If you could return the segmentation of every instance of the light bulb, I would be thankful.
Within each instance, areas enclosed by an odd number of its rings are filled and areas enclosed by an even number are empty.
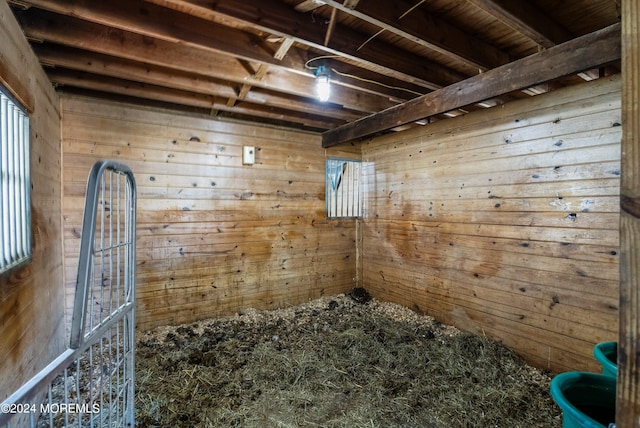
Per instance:
[[[319,74],[316,78],[316,86],[315,88],[317,97],[319,101],[324,102],[328,100],[330,95],[331,89],[330,80],[328,75],[324,74]]]
[[[314,73],[316,77],[315,88],[316,95],[319,101],[324,102],[328,100],[330,95],[330,74],[325,65],[321,65],[317,67]]]

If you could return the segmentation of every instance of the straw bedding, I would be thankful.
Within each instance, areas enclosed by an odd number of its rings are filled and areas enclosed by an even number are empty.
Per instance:
[[[486,338],[465,333],[399,306],[370,299],[366,292],[354,290],[349,294],[321,298],[300,306],[272,311],[248,310],[230,317],[159,329],[139,335],[136,353],[136,418],[138,426],[151,427],[538,427],[560,427],[561,414],[549,394],[550,376],[526,364],[510,350]]]

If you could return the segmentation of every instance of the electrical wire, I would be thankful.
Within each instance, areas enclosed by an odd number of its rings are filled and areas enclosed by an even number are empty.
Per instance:
[[[419,2],[410,8],[397,19],[398,20],[402,19],[403,18],[408,14],[414,10],[419,6],[427,0],[420,0]]]
[[[426,1],[427,0],[420,0],[420,1],[406,11],[399,17],[398,16],[397,21],[399,21]],[[385,31],[385,28],[381,28],[378,32],[373,35],[359,46],[356,50],[359,51],[367,44],[372,40]]]
[[[364,82],[378,85],[390,89],[404,91],[418,96],[425,95],[422,93],[405,88],[386,84],[381,82],[370,79],[363,78],[359,76],[347,73],[340,72],[331,66],[331,71],[336,74],[340,76],[350,78]],[[307,61],[304,65],[306,69],[315,70],[319,68],[308,65],[312,62],[318,60],[330,59],[341,58],[337,55],[326,55],[324,56],[319,56],[311,59]]]
[[[369,79],[364,78],[354,75],[340,72],[332,68],[331,69],[332,71],[341,76],[351,78],[365,82],[385,87],[389,89],[404,91],[415,95],[420,96],[424,95],[424,94],[413,90],[401,87],[390,85],[384,83]]]
[[[356,51],[359,51],[367,44],[372,40],[385,31],[384,27],[383,29],[381,29],[376,33],[370,37],[357,48]]]
[[[324,55],[326,56],[321,56],[315,57],[305,62],[304,67],[307,69],[315,70],[319,67],[313,67],[309,66],[310,63],[317,60],[330,59],[340,58],[340,56],[336,55]]]

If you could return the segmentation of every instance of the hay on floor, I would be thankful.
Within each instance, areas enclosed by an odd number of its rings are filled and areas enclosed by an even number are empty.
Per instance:
[[[464,333],[397,305],[372,300],[367,302],[344,295],[319,299],[297,307],[272,311],[247,310],[235,316],[174,327],[166,327],[139,335],[136,358],[136,419],[139,426],[156,427],[531,427],[560,427],[561,414],[549,394],[550,376],[529,366],[508,349],[486,338]]]

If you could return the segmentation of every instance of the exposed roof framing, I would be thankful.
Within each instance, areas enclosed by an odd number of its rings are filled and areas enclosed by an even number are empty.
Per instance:
[[[620,24],[615,24],[607,28],[505,65],[394,107],[329,131],[323,133],[323,146],[327,147],[382,131],[427,117],[446,112],[450,110],[481,101],[487,98],[511,92],[547,81],[576,73],[586,68],[608,64],[620,60],[621,43],[620,34]]]
[[[569,40],[574,37],[570,31],[565,27],[555,22],[552,16],[547,15],[542,10],[531,3],[522,1],[504,0],[467,0],[481,10],[491,15],[516,31],[521,33],[544,48],[549,48]]]
[[[340,130],[357,128],[374,116],[381,119],[421,102],[465,85],[481,82],[485,90],[469,86],[477,95],[463,100],[469,104],[439,102],[442,108],[398,120],[372,132],[403,129],[425,123],[424,119],[437,120],[500,104],[512,99],[529,96],[616,71],[619,66],[598,69],[604,61],[596,57],[581,69],[574,68],[568,77],[551,81],[536,79],[536,83],[509,91],[486,91],[497,84],[495,70],[615,24],[619,21],[619,8],[610,0],[568,1],[534,0],[394,0],[382,2],[350,0],[226,0],[218,3],[207,0],[113,0],[106,2],[79,0],[8,0],[53,83],[62,89],[112,97],[126,97],[133,101],[160,103],[202,111],[220,116],[259,121],[325,132],[325,139],[333,144],[346,141],[337,135],[369,135],[362,131],[344,134]],[[315,69],[321,64],[330,70],[333,89],[328,103],[315,100]],[[547,67],[531,59],[528,68]]]

